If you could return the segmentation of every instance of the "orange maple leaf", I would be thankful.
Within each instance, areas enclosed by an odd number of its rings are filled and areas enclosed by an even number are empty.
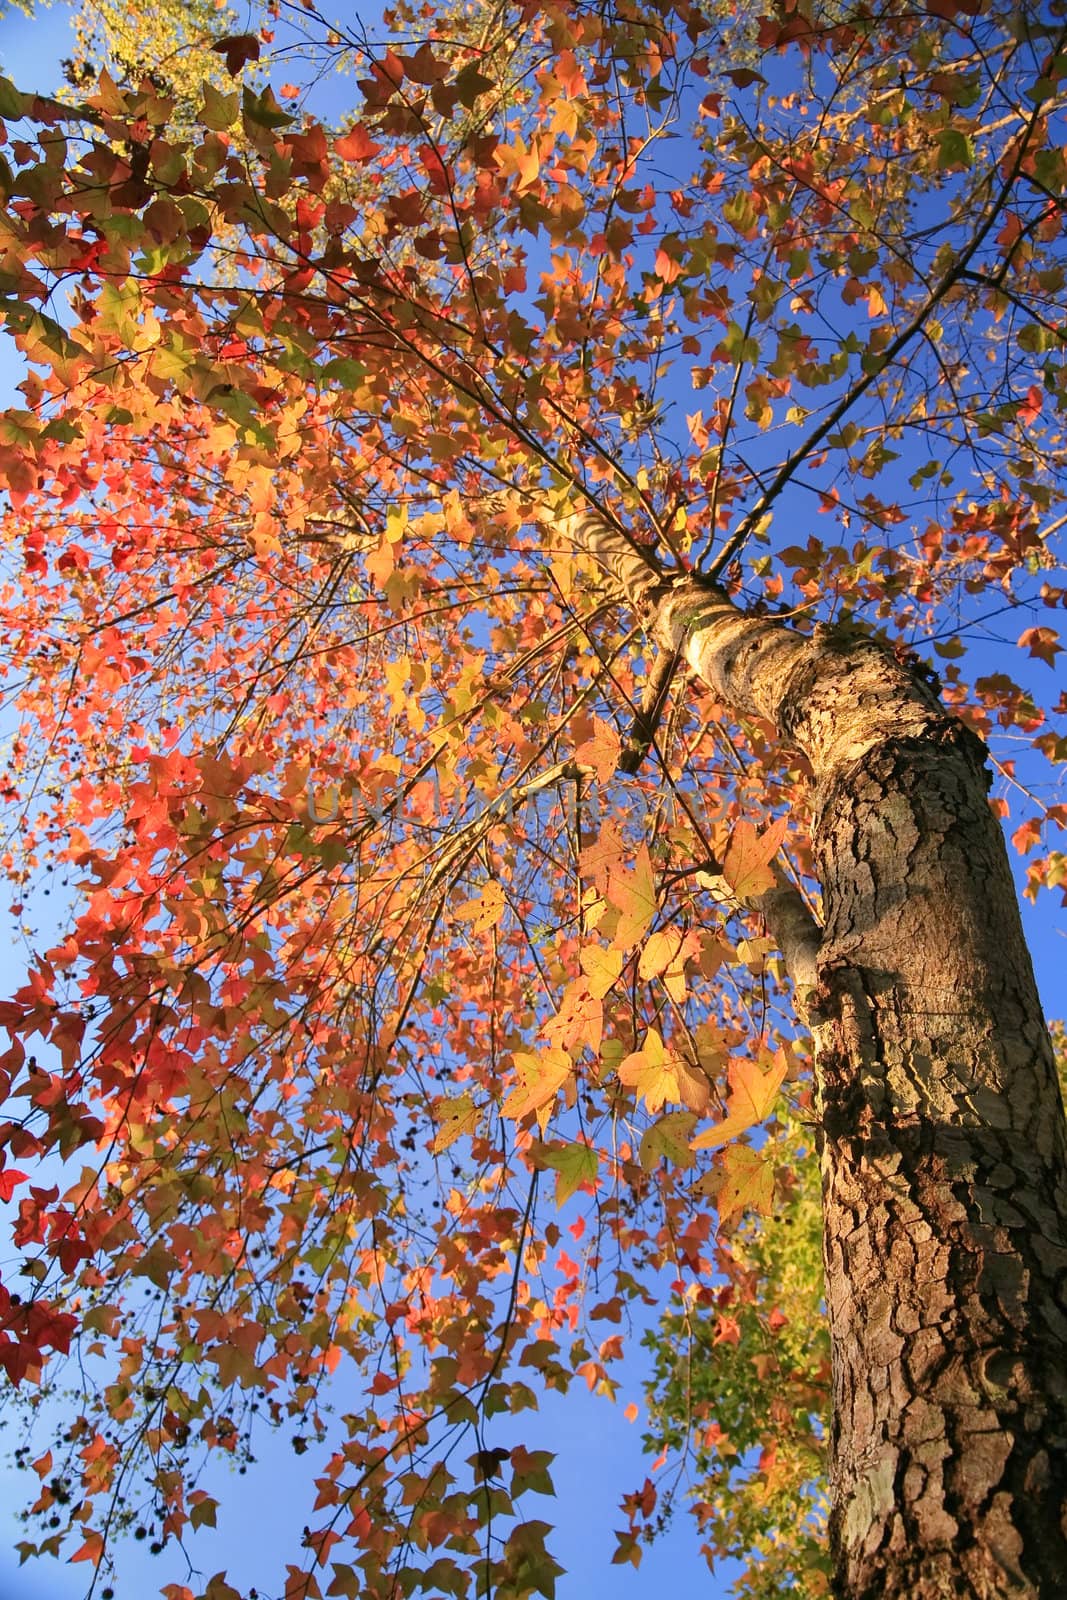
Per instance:
[[[752,899],[774,886],[775,879],[770,864],[780,847],[788,827],[788,817],[782,816],[771,824],[762,834],[758,834],[754,825],[746,820],[739,821],[732,830],[729,843],[722,864],[722,876],[740,900]]]
[[[764,1072],[756,1061],[744,1059],[731,1063],[728,1070],[731,1086],[726,1118],[691,1141],[691,1149],[710,1149],[727,1142],[741,1133],[763,1121],[770,1109],[787,1072],[789,1063],[784,1050],[778,1049],[768,1072]]]

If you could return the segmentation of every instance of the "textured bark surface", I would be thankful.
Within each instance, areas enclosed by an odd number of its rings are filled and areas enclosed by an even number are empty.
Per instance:
[[[815,852],[825,903],[812,1009],[822,1140],[827,1293],[834,1353],[834,1415],[831,1451],[836,1593],[852,1600],[1067,1596],[1067,1130],[1001,830],[988,805],[982,745],[941,707],[923,680],[876,645],[800,636],[774,620],[742,617],[728,601],[680,587],[660,608],[659,634],[735,713],[766,716],[808,757],[816,782]]]
[[[1061,1596],[1067,1592],[1067,1186],[1062,1109],[1000,831],[986,802],[983,772],[969,739],[886,740],[854,771],[839,774],[823,794],[816,844],[828,922],[819,964],[817,1066],[821,1116],[827,1292],[834,1350],[833,1496],[840,1593],[852,1596]]]
[[[814,852],[823,895],[824,928],[818,946],[787,893],[777,927],[814,1035],[824,1194],[824,1251],[834,1370],[831,1478],[835,1593],[843,1600],[1062,1600],[1067,1594],[1067,1127],[1001,829],[988,804],[984,748],[941,704],[921,676],[874,643],[798,633],[779,619],[744,615],[724,593],[664,573],[637,547],[593,515],[565,518],[561,531],[647,617],[664,651],[680,655],[732,715],[765,717],[809,760],[815,785]]]

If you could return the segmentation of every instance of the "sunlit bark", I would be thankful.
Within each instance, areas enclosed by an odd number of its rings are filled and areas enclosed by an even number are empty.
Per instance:
[[[801,634],[776,618],[745,616],[727,596],[682,580],[669,587],[602,528],[586,546],[648,618],[664,650],[680,650],[690,670],[734,715],[766,718],[809,760],[814,786],[814,854],[822,898],[823,928],[815,960],[803,921],[782,935],[814,1036],[824,1200],[824,1255],[833,1350],[832,1523],[837,1593],[850,1599],[1061,1595],[1067,1578],[1067,1140],[1060,1096],[1001,829],[988,803],[984,746],[943,707],[922,674],[872,641]]]

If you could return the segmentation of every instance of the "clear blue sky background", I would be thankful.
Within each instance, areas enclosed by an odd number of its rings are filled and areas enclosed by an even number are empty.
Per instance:
[[[552,1550],[567,1570],[557,1589],[559,1600],[641,1600],[660,1593],[695,1594],[714,1600],[729,1593],[731,1573],[724,1565],[710,1578],[687,1516],[680,1515],[666,1536],[647,1554],[640,1569],[610,1566],[614,1529],[624,1522],[618,1506],[621,1495],[638,1487],[650,1466],[640,1449],[641,1420],[628,1425],[619,1406],[590,1397],[577,1386],[567,1398],[548,1396],[540,1413],[502,1421],[488,1443],[552,1449],[558,1456],[553,1472],[556,1501],[528,1501],[528,1516],[542,1515],[559,1526]],[[265,1431],[258,1445],[258,1465],[242,1478],[219,1472],[204,1485],[223,1502],[218,1532],[201,1531],[189,1548],[204,1575],[226,1568],[235,1584],[256,1584],[262,1597],[274,1595],[286,1560],[297,1559],[301,1529],[311,1518],[314,1453],[298,1458],[290,1450],[288,1429],[275,1436]],[[87,1569],[53,1563],[19,1569],[9,1552],[22,1533],[14,1517],[30,1486],[26,1474],[16,1473],[0,1459],[0,1600],[82,1600],[87,1588]],[[50,91],[58,78],[58,61],[66,51],[68,12],[61,5],[32,21],[14,13],[0,20],[0,67],[22,87]],[[1061,980],[1067,919],[1049,896],[1039,908],[1023,907],[1047,1010],[1062,1015]],[[117,1600],[147,1600],[163,1582],[187,1581],[180,1553],[169,1548],[161,1558],[150,1558],[145,1545],[128,1541],[120,1554]],[[12,342],[0,334],[0,404],[11,402],[21,369]],[[21,981],[24,949],[5,940],[0,948],[0,997]],[[640,1356],[634,1353],[624,1400],[636,1396],[640,1387]],[[1029,668],[1017,659],[1012,666],[1020,680],[1050,671],[1040,662]],[[1010,616],[1005,634],[1013,640],[1026,621]],[[0,1432],[0,1458],[9,1454],[10,1428]],[[32,920],[41,928],[41,907],[31,909]]]

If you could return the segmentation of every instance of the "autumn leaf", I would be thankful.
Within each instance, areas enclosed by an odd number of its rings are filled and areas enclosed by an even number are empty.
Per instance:
[[[725,75],[739,88],[744,89],[753,84],[765,85],[767,81],[760,72],[747,67],[731,69]]]
[[[670,997],[679,1004],[686,1000],[687,990],[685,967],[687,960],[700,954],[701,948],[700,935],[672,927],[651,933],[642,950],[638,967],[639,975],[642,979],[661,978]]]
[[[364,124],[360,123],[352,127],[349,131],[334,140],[334,150],[343,160],[353,162],[367,162],[380,153],[383,147],[372,138]]]
[[[607,894],[610,880],[617,873],[622,874],[621,864],[625,851],[624,843],[617,823],[607,818],[602,825],[596,838],[583,846],[580,857],[580,870],[583,877],[592,878],[600,894]]]
[[[865,1460],[862,1407],[830,1421],[822,1304],[855,1297],[849,1251],[831,1250],[824,1294],[808,1152],[822,1112],[797,1074],[803,1129],[785,1150],[784,1064],[761,1044],[800,1031],[768,901],[787,818],[798,872],[832,929],[866,896],[876,857],[908,900],[939,883],[936,936],[893,951],[861,1056],[896,1051],[915,1082],[975,1053],[942,1006],[935,1050],[921,1021],[955,981],[973,904],[1018,933],[977,760],[961,760],[953,718],[1004,743],[1006,795],[1044,797],[1013,818],[1031,896],[1067,884],[1048,769],[1067,753],[1056,682],[1013,682],[1006,602],[1027,622],[1018,647],[1054,666],[1061,651],[1067,241],[1054,200],[1064,192],[1064,79],[1056,37],[1019,42],[1018,7],[949,0],[902,8],[702,7],[665,0],[648,28],[619,6],[388,7],[338,78],[329,29],[312,25],[294,48],[284,13],[243,34],[211,0],[74,7],[71,68],[30,95],[0,79],[1,308],[20,390],[0,421],[0,669],[7,687],[0,781],[11,824],[2,862],[14,915],[24,953],[1,1001],[0,1195],[16,1215],[0,1295],[0,1365],[50,1449],[31,1472],[35,1554],[87,1560],[113,1497],[150,1508],[163,1566],[215,1511],[194,1475],[248,1463],[253,1415],[292,1417],[294,1453],[316,1450],[314,1515],[282,1587],[295,1600],[398,1584],[408,1593],[553,1593],[544,1529],[508,1501],[551,1480],[516,1438],[541,1392],[617,1391],[634,1304],[664,1313],[662,1442],[693,1435],[704,1553],[737,1557],[746,1592],[787,1581],[811,1599],[849,1586],[819,1540],[826,1437]],[[944,827],[901,830],[857,789],[888,750],[901,783],[936,798]],[[624,1503],[620,1558],[637,1562],[664,1508],[652,1475]],[[895,1551],[871,1508],[835,1507],[842,1548]],[[983,1208],[962,1183],[952,1248],[981,1256]],[[658,756],[628,783],[614,781],[622,747],[654,721]],[[1020,1062],[1035,1125],[1055,1125],[1049,1078]],[[1021,1212],[1044,1212],[1023,1159],[1011,1174]],[[946,667],[943,699],[913,651],[926,638]],[[653,660],[682,667],[646,718]],[[1019,1271],[1041,1284],[1033,1238],[1014,1229]],[[471,1484],[482,1446],[514,1469]],[[842,816],[853,846],[817,881]],[[992,1336],[956,1306],[962,1348]],[[536,1204],[544,1167],[567,1214]],[[954,664],[980,634],[979,669],[963,678]],[[74,1431],[47,1399],[69,1385]],[[911,1291],[887,1256],[888,1301]],[[1006,1024],[976,1000],[987,1042]],[[318,827],[308,784],[337,811]],[[775,1197],[791,1226],[760,1225]],[[203,1600],[236,1594],[218,1573]],[[885,1227],[908,1228],[891,1194]]]
[[[680,263],[666,250],[661,248],[657,251],[654,263],[654,269],[656,276],[666,283],[672,283],[680,274],[682,269]]]
[[[1020,646],[1027,649],[1031,657],[1043,660],[1050,666],[1055,666],[1055,657],[1065,649],[1059,642],[1059,635],[1056,630],[1046,626],[1027,628],[1020,636],[1018,642]]]
[[[595,1183],[598,1169],[598,1158],[595,1151],[583,1143],[573,1142],[560,1146],[536,1145],[531,1148],[531,1154],[539,1164],[557,1171],[556,1206],[562,1206],[582,1185]]]
[[[104,1540],[102,1535],[94,1530],[89,1530],[82,1544],[69,1558],[71,1563],[77,1563],[88,1560],[94,1567],[98,1565],[103,1554],[104,1546]]]
[[[621,976],[624,958],[620,950],[606,949],[598,945],[584,945],[579,954],[581,968],[586,977],[589,994],[595,998],[601,998],[609,992]]]
[[[460,103],[472,110],[478,98],[487,93],[495,87],[494,80],[479,71],[476,62],[470,62],[456,75],[455,86]]]
[[[723,1152],[715,1198],[721,1221],[725,1222],[747,1210],[768,1216],[772,1208],[774,1189],[774,1166],[772,1158],[744,1144],[732,1144]]]
[[[641,1097],[650,1113],[655,1113],[667,1102],[681,1103],[698,1112],[706,1106],[709,1094],[707,1079],[700,1070],[692,1067],[679,1055],[666,1048],[658,1031],[651,1027],[646,1034],[641,1050],[631,1053],[619,1064],[618,1078]]]
[[[224,56],[227,70],[231,77],[237,77],[245,64],[250,61],[258,61],[260,54],[260,40],[256,35],[248,33],[237,35],[231,35],[217,41],[211,47],[212,51]]]
[[[642,1136],[639,1149],[639,1162],[646,1171],[653,1169],[662,1158],[681,1169],[691,1166],[693,1162],[689,1141],[696,1118],[695,1113],[687,1111],[668,1113],[650,1126]]]
[[[515,188],[517,193],[530,188],[538,182],[540,171],[540,160],[536,144],[528,144],[520,134],[511,145],[500,145],[495,152],[495,160],[502,174],[514,176],[516,180]]]
[[[461,1137],[471,1135],[476,1132],[481,1116],[469,1093],[465,1093],[454,1099],[437,1101],[434,1110],[439,1126],[432,1144],[433,1153],[438,1154],[447,1149]]]
[[[777,853],[788,829],[788,817],[782,816],[771,824],[762,834],[758,834],[753,824],[743,818],[734,826],[722,863],[722,876],[740,901],[752,900],[774,886],[775,878],[769,864]]]
[[[506,908],[506,896],[503,886],[495,880],[491,880],[484,885],[479,895],[458,905],[453,914],[458,922],[469,924],[473,932],[482,933],[499,924]]]
[[[518,1120],[532,1112],[536,1112],[539,1125],[544,1130],[557,1094],[573,1075],[573,1064],[569,1055],[562,1049],[551,1047],[533,1053],[524,1051],[514,1052],[514,1063],[520,1082],[507,1096],[501,1107],[501,1116]]]
[[[788,1070],[789,1063],[784,1049],[778,1049],[767,1072],[763,1071],[757,1061],[747,1058],[731,1061],[728,1070],[731,1091],[727,1101],[725,1120],[706,1130],[691,1141],[691,1148],[695,1150],[715,1148],[763,1121],[769,1113]]]
[[[655,917],[658,905],[654,873],[647,846],[641,846],[633,869],[629,870],[618,866],[609,869],[607,877],[607,897],[619,914],[613,941],[615,949],[626,951],[638,943]]]
[[[621,752],[621,739],[613,725],[598,717],[594,723],[594,734],[578,746],[575,752],[575,760],[581,764],[593,767],[601,784],[607,783],[615,773]]]
[[[220,1571],[214,1575],[209,1581],[203,1595],[202,1600],[243,1600],[239,1593],[226,1580],[225,1573]]]
[[[207,1494],[205,1490],[196,1490],[190,1495],[189,1508],[190,1524],[194,1529],[202,1526],[213,1527],[217,1525],[218,1502]]]
[[[22,1182],[28,1181],[28,1174],[16,1168],[6,1168],[0,1172],[0,1201],[10,1201],[15,1187]]]
[[[868,316],[873,319],[886,314],[888,307],[881,287],[877,285],[871,285],[867,292]]]
[[[376,550],[365,558],[365,568],[368,577],[378,591],[384,590],[396,565],[395,547],[392,541],[384,536]]]
[[[554,1044],[563,1047],[573,1056],[578,1054],[583,1046],[587,1046],[595,1055],[600,1051],[604,1021],[604,1011],[602,1000],[593,994],[587,981],[583,979],[568,984],[561,997],[556,1015],[545,1022],[542,1033]]]

